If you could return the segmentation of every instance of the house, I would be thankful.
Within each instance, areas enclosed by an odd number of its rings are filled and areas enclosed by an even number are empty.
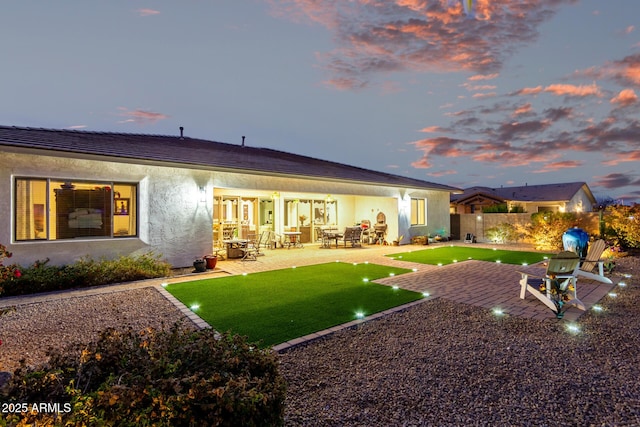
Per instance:
[[[243,237],[269,230],[278,233],[297,229],[305,242],[315,241],[319,227],[330,225],[340,229],[367,220],[373,224],[381,218],[386,222],[388,241],[404,235],[403,244],[413,236],[427,234],[427,229],[449,230],[449,209],[450,193],[462,191],[453,187],[265,148],[217,142],[187,137],[180,128],[180,135],[150,135],[0,126],[0,199],[11,202],[0,205],[0,240],[13,254],[12,262],[24,264],[49,258],[52,264],[66,264],[86,255],[96,258],[156,252],[176,267],[191,265],[194,258],[210,253],[214,245],[231,236]]]
[[[498,205],[505,205],[509,213],[515,211],[533,213],[545,211],[562,212],[592,212],[596,200],[587,184],[583,182],[564,183],[493,188],[485,187],[473,187],[465,189],[462,194],[451,194],[451,213],[455,214],[474,213],[480,213],[487,207]]]

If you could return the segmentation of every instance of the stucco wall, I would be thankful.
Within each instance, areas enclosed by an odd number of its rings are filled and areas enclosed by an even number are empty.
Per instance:
[[[50,259],[51,264],[64,264],[90,254],[94,258],[113,258],[121,255],[146,253],[152,248],[175,266],[189,266],[195,257],[209,253],[211,249],[212,208],[212,197],[208,197],[206,202],[200,202],[198,186],[205,185],[211,188],[210,172],[151,166],[147,166],[90,160],[29,155],[25,154],[3,153],[3,166],[0,170],[0,199],[7,201],[13,201],[11,192],[14,176],[48,178],[67,180],[88,180],[139,183],[138,215],[139,229],[138,237],[110,239],[98,238],[82,238],[66,240],[13,242],[13,225],[8,221],[3,221],[0,230],[0,242],[6,245],[13,254],[12,262],[26,265],[38,260]],[[11,218],[12,203],[3,203],[0,207],[0,217]]]

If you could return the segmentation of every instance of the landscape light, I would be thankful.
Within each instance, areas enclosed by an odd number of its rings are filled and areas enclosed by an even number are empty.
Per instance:
[[[353,265],[356,266],[359,264],[356,262],[354,262]]]
[[[501,260],[496,260],[496,263],[501,263]]]
[[[626,285],[626,282],[622,281],[618,283],[618,286],[623,287],[627,286]]]
[[[297,267],[295,265],[291,267],[294,269]]]
[[[161,286],[164,288],[168,286],[168,283],[167,282],[163,282],[162,284],[161,282]]]
[[[626,278],[631,278],[632,276],[631,274],[627,273],[622,276]]]
[[[457,263],[458,261],[459,260],[455,259],[454,258],[453,263]]]
[[[391,277],[395,276],[395,273],[389,273],[390,278]]]
[[[395,285],[393,286],[392,287],[393,290],[397,290],[400,288],[396,285]]]
[[[567,330],[572,333],[576,334],[580,332],[580,329],[578,325],[572,323],[567,325]]]
[[[617,293],[613,292],[609,292],[611,293],[608,293],[608,296],[612,298],[616,298],[617,297]]]
[[[599,312],[603,311],[603,307],[600,305],[594,305],[592,308],[594,311]]]
[[[199,304],[192,304],[190,307],[191,310],[194,311],[198,310],[200,306]]]
[[[364,278],[363,281],[364,282],[366,283],[370,281],[369,280],[368,278]]]
[[[425,297],[429,297],[430,296],[429,292],[424,292],[421,294]]]
[[[413,268],[412,270],[413,272],[417,272],[419,270],[417,268]]]
[[[494,315],[499,316],[501,316],[505,314],[503,310],[499,308],[494,308],[492,311]]]
[[[442,263],[438,263],[437,266],[440,267],[442,266]]]
[[[245,276],[249,273],[246,272],[243,272],[242,275]]]
[[[361,319],[365,317],[364,313],[360,311],[355,313],[356,318]]]
[[[528,266],[528,263],[527,262],[523,262],[522,265],[524,266]]]

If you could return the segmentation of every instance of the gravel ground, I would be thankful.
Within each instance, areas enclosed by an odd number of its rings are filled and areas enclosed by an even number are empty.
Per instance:
[[[287,426],[468,426],[473,425],[556,426],[640,426],[640,357],[638,353],[638,314],[640,310],[640,258],[630,257],[618,261],[617,272],[634,274],[616,298],[603,301],[604,312],[589,312],[580,318],[581,333],[573,334],[566,330],[567,322],[554,319],[542,321],[506,316],[498,318],[486,310],[435,299],[397,313],[281,353],[281,370],[288,383],[285,417]],[[47,349],[75,341],[87,342],[108,326],[119,328],[167,327],[183,318],[181,314],[154,288],[139,289],[0,309],[0,370],[13,371],[22,357],[30,364],[45,361]]]

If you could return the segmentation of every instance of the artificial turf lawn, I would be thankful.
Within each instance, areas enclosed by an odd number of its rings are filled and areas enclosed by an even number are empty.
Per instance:
[[[470,259],[494,262],[500,261],[501,263],[521,265],[524,264],[533,264],[541,261],[551,256],[551,254],[536,252],[513,251],[482,248],[465,247],[455,246],[443,246],[432,249],[428,249],[394,254],[388,256],[395,259],[400,259],[404,261],[436,265],[440,264],[444,265],[456,262],[464,261]]]
[[[200,306],[193,311],[215,329],[222,332],[230,330],[234,333],[247,336],[250,342],[258,342],[264,347],[280,343],[321,330],[354,320],[358,312],[368,315],[423,298],[422,294],[372,283],[371,280],[412,271],[406,269],[363,263],[355,264],[336,262],[325,264],[270,271],[252,274],[206,279],[168,285],[165,289],[188,307]]]

